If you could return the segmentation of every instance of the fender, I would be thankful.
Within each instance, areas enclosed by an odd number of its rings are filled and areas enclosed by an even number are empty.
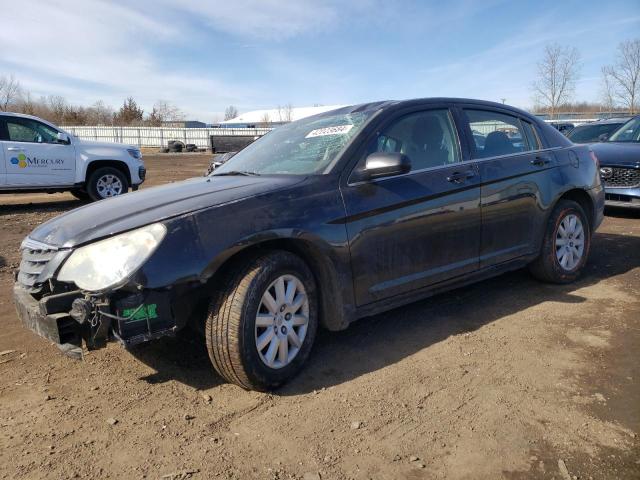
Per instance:
[[[130,165],[123,160],[119,159],[103,158],[105,159],[97,159],[91,160],[86,163],[84,161],[80,162],[82,166],[76,173],[76,182],[85,184],[88,180],[87,172],[94,168],[98,168],[103,165],[95,165],[98,164],[106,164],[103,166],[113,166],[124,172],[130,185],[132,185],[133,176]]]
[[[201,283],[215,281],[216,276],[247,256],[264,250],[280,249],[290,251],[298,255],[307,263],[314,274],[319,287],[320,297],[319,301],[321,323],[330,330],[343,330],[355,319],[354,296],[348,250],[337,256],[333,247],[323,239],[313,233],[291,228],[280,229],[258,232],[241,239],[222,251],[211,260],[199,275]]]

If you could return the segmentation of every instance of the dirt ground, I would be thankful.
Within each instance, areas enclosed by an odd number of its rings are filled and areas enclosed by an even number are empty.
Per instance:
[[[74,478],[383,479],[623,479],[640,478],[640,214],[611,210],[594,238],[590,264],[582,280],[569,286],[544,285],[519,271],[364,320],[339,333],[321,332],[307,367],[292,383],[272,394],[251,393],[225,383],[214,373],[202,344],[185,334],[127,351],[116,345],[86,355],[83,362],[63,357],[56,348],[19,325],[11,297],[12,276],[19,263],[19,243],[38,223],[81,204],[69,194],[0,195],[0,478]],[[207,165],[208,155],[146,155],[149,180],[145,187],[202,174]]]

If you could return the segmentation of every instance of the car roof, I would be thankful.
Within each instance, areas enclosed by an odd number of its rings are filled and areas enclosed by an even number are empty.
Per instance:
[[[28,118],[36,120],[43,120],[38,117],[31,115],[13,112],[3,111],[1,113],[0,111],[0,115],[5,116],[11,116],[15,117]]]
[[[346,106],[338,109],[324,112],[314,116],[318,118],[325,116],[354,113],[358,112],[394,109],[400,109],[408,107],[443,103],[476,105],[480,107],[488,107],[511,111],[515,114],[539,121],[539,119],[530,113],[512,106],[506,104],[482,100],[474,99],[451,97],[428,97],[404,100],[390,100],[371,102]]]
[[[618,117],[614,118],[600,119],[595,122],[591,122],[584,125],[599,124],[613,124],[611,123],[620,124],[625,123],[634,117]]]
[[[46,120],[36,116],[25,114],[12,112],[8,112],[0,111],[0,117],[5,116],[22,118],[31,119],[43,123],[57,130],[65,131],[61,128],[52,123]]]

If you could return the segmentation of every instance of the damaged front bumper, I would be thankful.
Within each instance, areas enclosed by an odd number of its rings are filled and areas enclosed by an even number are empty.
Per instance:
[[[14,285],[14,299],[18,315],[25,326],[45,338],[56,344],[64,353],[76,358],[82,358],[83,343],[89,350],[102,348],[111,340],[116,340],[124,346],[128,347],[161,337],[174,334],[179,328],[175,320],[166,294],[154,291],[145,291],[137,293],[119,292],[110,296],[94,297],[88,296],[79,291],[66,292],[42,297],[38,301],[21,283],[17,282]]]

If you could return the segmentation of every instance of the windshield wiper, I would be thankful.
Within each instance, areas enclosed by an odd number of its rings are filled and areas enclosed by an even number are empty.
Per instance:
[[[232,170],[232,171],[217,173],[214,172],[212,176],[260,176],[260,174],[256,172],[248,171],[242,171]]]

